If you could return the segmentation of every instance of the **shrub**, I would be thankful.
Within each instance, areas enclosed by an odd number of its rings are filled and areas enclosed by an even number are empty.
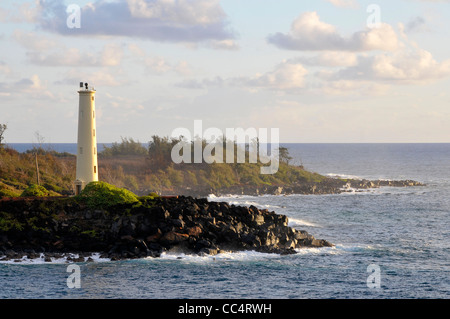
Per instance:
[[[61,193],[63,191],[62,187],[60,187],[56,185],[49,183],[45,183],[43,186],[48,190],[53,191],[59,193]]]
[[[153,192],[151,192],[151,193],[145,196],[141,196],[138,198],[141,204],[145,206],[146,207],[153,207],[155,203],[160,197],[159,195]]]
[[[130,189],[133,190],[137,190],[139,189],[139,185],[137,180],[135,176],[133,175],[126,175],[125,178],[125,186]]]
[[[50,192],[44,187],[39,185],[33,184],[32,184],[22,192],[21,197],[45,197],[50,196]]]
[[[125,189],[116,187],[105,182],[92,182],[88,184],[78,196],[78,198],[84,200],[89,207],[94,208],[103,208],[120,204],[124,204],[137,202],[138,200],[137,196],[133,193]]]
[[[104,146],[104,150],[100,154],[104,156],[108,156],[129,155],[146,155],[148,151],[147,152],[147,148],[142,145],[139,141],[135,141],[131,138],[125,138],[121,137],[121,143],[116,143],[118,142],[113,143],[111,147]]]

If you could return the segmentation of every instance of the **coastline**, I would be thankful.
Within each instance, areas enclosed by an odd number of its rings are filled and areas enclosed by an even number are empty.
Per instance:
[[[11,200],[4,200],[0,203],[3,220],[0,236],[0,262],[11,260],[19,262],[25,259],[42,259],[46,261],[69,256],[69,261],[77,262],[92,261],[92,253],[98,253],[100,258],[116,260],[150,257],[160,257],[163,252],[176,251],[188,254],[207,255],[214,255],[221,252],[253,250],[259,252],[281,254],[296,254],[295,249],[311,247],[330,247],[334,245],[325,240],[315,238],[307,232],[288,227],[288,217],[263,209],[258,209],[253,206],[248,207],[231,205],[224,202],[210,202],[206,199],[180,196],[154,199],[143,199],[139,203],[115,205],[107,208],[92,209],[69,198],[26,198]]]
[[[288,186],[236,186],[217,190],[206,188],[187,189],[176,189],[176,196],[170,193],[162,197],[140,196],[138,202],[118,204],[102,207],[90,207],[75,197],[65,196],[0,198],[0,262],[8,261],[41,260],[48,262],[57,259],[65,258],[67,262],[87,262],[99,259],[117,260],[150,257],[160,257],[162,253],[173,251],[197,255],[213,255],[223,252],[252,251],[281,254],[296,254],[295,249],[313,247],[333,247],[327,240],[318,239],[304,231],[288,227],[288,218],[272,211],[250,207],[230,205],[224,202],[207,201],[209,196],[246,195],[250,196],[303,194],[304,195],[337,194],[383,187],[408,187],[425,186],[422,183],[410,180],[393,181],[389,180],[371,180],[344,179],[329,177],[317,183],[301,183]]]
[[[371,188],[390,187],[413,187],[426,186],[423,183],[412,180],[377,180],[355,179],[343,179],[330,177],[325,180],[317,183],[295,183],[291,185],[276,185],[272,186],[266,185],[259,186],[249,185],[238,185],[230,187],[217,189],[204,187],[180,188],[175,188],[173,192],[164,193],[163,195],[169,195],[178,194],[183,196],[202,197],[213,195],[217,197],[231,195],[246,195],[250,196],[269,195],[291,195],[295,194],[308,195],[340,194],[345,192],[360,191],[366,190]]]

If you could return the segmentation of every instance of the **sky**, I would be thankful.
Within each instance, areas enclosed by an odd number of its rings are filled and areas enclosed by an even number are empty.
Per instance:
[[[36,143],[38,138],[48,143],[75,143],[77,138],[78,87],[80,82],[87,82],[96,89],[97,138],[100,143],[118,142],[123,137],[148,142],[153,135],[168,136],[178,127],[194,131],[194,120],[202,120],[203,128],[245,128],[279,128],[280,143],[450,143],[450,0],[136,0],[62,1],[54,0],[18,1],[0,0],[0,123],[7,124],[5,143]]]

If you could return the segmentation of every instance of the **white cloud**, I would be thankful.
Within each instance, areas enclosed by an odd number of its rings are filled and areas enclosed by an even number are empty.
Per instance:
[[[249,91],[254,92],[255,89],[262,89],[277,90],[281,91],[301,89],[305,87],[305,77],[308,73],[301,63],[290,61],[284,61],[278,65],[271,71],[261,74],[257,74],[253,76],[244,76],[225,79],[219,76],[211,79],[195,80],[185,80],[180,83],[176,84],[179,87],[191,89],[205,89],[210,88],[237,87]]]
[[[166,73],[172,69],[172,67],[164,58],[160,57],[148,57],[144,59],[144,64],[147,69],[153,73],[160,74]]]
[[[55,81],[55,84],[65,84],[74,86],[84,79],[88,82],[91,87],[112,87],[123,86],[128,82],[122,77],[120,77],[116,74],[111,73],[111,70],[103,69],[98,70],[94,71],[85,71],[78,69],[73,68],[69,70],[62,76],[62,80]]]
[[[375,81],[387,81],[392,83],[411,84],[427,84],[443,78],[450,76],[450,59],[439,63],[435,60],[430,52],[419,48],[411,48],[391,53],[384,53],[372,56],[363,56],[359,57],[357,65],[341,70],[334,75],[335,78],[344,79]]]
[[[36,50],[40,51],[55,48],[57,45],[56,41],[52,40],[45,36],[38,34],[34,32],[27,32],[17,29],[12,34],[12,39],[27,49],[32,50]]]
[[[153,1],[139,0],[126,0],[127,3],[132,16],[139,18],[156,19],[165,22],[189,25],[205,25],[219,23],[227,16],[220,5],[220,1],[216,0],[199,0],[195,1],[189,0],[157,0]]]
[[[266,73],[262,75],[258,75],[252,78],[246,79],[245,78],[243,82],[248,86],[252,87],[273,89],[280,90],[298,89],[305,87],[305,77],[308,73],[301,63],[282,62],[272,71]]]
[[[191,72],[191,68],[187,61],[180,61],[176,63],[170,62],[166,58],[159,56],[147,56],[146,52],[142,48],[137,45],[133,43],[128,45],[128,49],[134,58],[134,62],[144,67],[146,73],[161,75],[170,72],[174,72],[180,75],[189,75]]]
[[[161,42],[190,43],[201,43],[205,42],[229,40],[234,38],[233,32],[228,29],[227,17],[218,0],[119,0],[110,2],[98,0],[81,8],[81,27],[71,29],[67,27],[66,21],[67,17],[66,8],[63,3],[58,3],[53,1],[45,2],[40,2],[41,7],[38,25],[45,30],[71,36],[78,36],[83,35],[88,36],[109,35],[141,38]]]
[[[31,63],[43,66],[92,66],[96,67],[107,66],[119,66],[123,57],[123,50],[122,46],[114,44],[107,44],[98,52],[83,52],[76,48],[69,48],[62,46],[62,45],[54,50],[46,50],[42,51],[38,50],[28,51],[26,54]]]
[[[276,66],[273,70],[253,76],[243,76],[232,78],[225,78],[218,76],[214,78],[199,80],[186,80],[177,84],[177,86],[190,89],[231,88],[237,88],[252,92],[262,90],[272,90],[290,94],[306,94],[313,96],[339,95],[344,96],[373,96],[386,95],[394,85],[419,85],[428,84],[444,78],[450,76],[450,59],[442,62],[436,61],[430,52],[411,45],[407,47],[404,43],[396,52],[361,53],[358,55],[352,52],[324,52],[315,56],[294,58],[283,62]],[[309,72],[304,66],[321,67],[314,73]]]
[[[215,40],[211,41],[211,45],[210,45],[213,49],[222,50],[228,50],[232,51],[237,50],[239,49],[239,45],[237,44],[235,40],[231,39],[226,39],[224,40]]]
[[[325,0],[327,1],[334,5],[338,7],[351,8],[357,8],[358,6],[358,4],[356,0]]]
[[[4,97],[14,97],[23,98],[28,97],[34,99],[48,99],[52,100],[55,99],[55,95],[51,91],[47,89],[47,85],[36,73],[30,77],[24,78],[17,81],[4,83],[0,83],[0,94]]]
[[[378,96],[387,94],[390,90],[390,86],[386,84],[369,81],[359,81],[343,79],[337,79],[339,80],[324,81],[315,94],[320,94],[340,96]]]
[[[397,49],[399,44],[397,36],[395,32],[391,26],[387,24],[381,24],[380,27],[356,32],[349,37],[345,37],[340,34],[335,26],[321,21],[317,12],[305,12],[295,19],[288,34],[277,33],[268,37],[268,42],[278,47],[283,49],[305,51],[332,50],[337,51],[361,51],[382,50],[391,51]]]
[[[39,16],[41,8],[40,4],[40,0],[31,1],[19,4],[17,3],[12,3],[13,10],[7,10],[0,7],[0,21],[4,22],[21,23],[26,22],[30,23],[34,23]]]
[[[351,66],[357,64],[357,56],[354,52],[334,51],[326,51],[328,52],[323,52],[317,55],[309,57],[303,56],[305,57],[299,57],[292,60],[301,63],[305,65],[318,66],[332,67],[345,66]]]
[[[100,65],[107,66],[116,66],[120,65],[123,57],[123,49],[121,45],[113,44],[109,44],[105,45],[100,54]]]

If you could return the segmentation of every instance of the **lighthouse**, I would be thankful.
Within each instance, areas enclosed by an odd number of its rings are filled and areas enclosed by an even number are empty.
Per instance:
[[[77,151],[76,171],[75,190],[75,194],[79,194],[87,184],[94,181],[98,181],[97,143],[96,133],[95,106],[95,88],[89,88],[88,83],[80,82],[79,97],[78,128]]]

